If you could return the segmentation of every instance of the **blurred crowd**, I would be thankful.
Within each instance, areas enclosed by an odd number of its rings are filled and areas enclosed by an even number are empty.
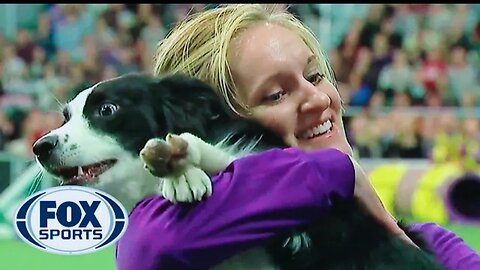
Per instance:
[[[450,108],[475,109],[480,103],[480,4],[292,4],[276,6],[288,9],[306,23],[316,35],[329,57],[338,81],[338,88],[347,108],[361,108],[349,114],[346,127],[351,141],[361,157],[431,158],[437,161],[476,156],[480,131],[477,113],[460,115],[457,110]],[[31,158],[30,145],[43,133],[61,124],[63,120],[57,109],[79,91],[99,81],[130,72],[151,72],[155,46],[177,23],[187,15],[206,8],[214,8],[216,4],[42,4],[33,24],[18,25],[14,37],[8,38],[0,32],[0,151]],[[475,163],[476,158],[470,158],[468,162]]]

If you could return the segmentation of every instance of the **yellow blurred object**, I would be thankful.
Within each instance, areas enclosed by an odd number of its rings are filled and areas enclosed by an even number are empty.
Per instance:
[[[398,162],[398,163],[378,165],[368,170],[370,180],[388,211],[399,216],[407,216],[419,221],[427,221],[445,224],[449,222],[448,212],[446,208],[445,190],[448,185],[466,173],[458,162],[448,162],[440,164],[430,164],[426,163],[424,167],[412,169],[407,163]]]
[[[419,182],[412,199],[412,205],[411,214],[419,221],[430,221],[442,224],[448,223],[448,217],[446,212],[444,199],[441,194],[439,188],[441,185],[456,178],[461,176],[463,173],[460,167],[455,163],[446,163],[448,164],[434,165],[427,170],[422,178]]]
[[[435,164],[443,163],[450,161],[456,161],[460,160],[461,155],[460,151],[463,139],[461,133],[453,134],[449,134],[442,132],[437,135],[434,140],[434,146],[432,150],[432,159]]]
[[[382,165],[376,168],[370,172],[369,177],[370,181],[374,187],[383,203],[386,209],[391,213],[393,213],[395,209],[395,197],[397,194],[397,188],[405,173],[407,169],[407,166],[402,164],[385,164],[387,165]]]
[[[476,171],[480,169],[480,166],[478,162],[477,155],[478,154],[480,149],[480,145],[478,141],[474,139],[463,138],[463,143],[460,151],[461,153],[461,160],[464,170],[469,171]]]

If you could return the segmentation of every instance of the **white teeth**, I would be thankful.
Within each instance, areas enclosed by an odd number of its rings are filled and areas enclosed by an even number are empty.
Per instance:
[[[332,124],[330,120],[327,120],[327,121],[317,126],[310,129],[303,133],[301,137],[304,139],[308,139],[313,137],[316,136],[324,134],[332,128]]]
[[[77,175],[79,176],[83,174],[83,170],[81,166],[78,166],[78,171]]]

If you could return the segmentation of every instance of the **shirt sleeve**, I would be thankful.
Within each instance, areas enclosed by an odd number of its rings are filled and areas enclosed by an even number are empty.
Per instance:
[[[336,149],[326,149],[309,152],[304,152],[294,148],[275,149],[252,155],[235,161],[223,171],[212,178],[213,188],[212,196],[198,203],[175,205],[158,196],[150,196],[140,201],[130,214],[128,228],[117,244],[116,261],[118,270],[175,269],[207,269],[240,252],[262,244],[277,232],[306,224],[321,216],[330,208],[332,195],[348,198],[353,196],[354,182],[354,169],[349,156]]]
[[[477,253],[470,247],[458,236],[452,232],[434,223],[419,223],[410,225],[407,229],[414,233],[418,233],[423,236],[425,240],[430,247],[436,258],[439,263],[449,270],[467,270],[480,269],[480,254]]]

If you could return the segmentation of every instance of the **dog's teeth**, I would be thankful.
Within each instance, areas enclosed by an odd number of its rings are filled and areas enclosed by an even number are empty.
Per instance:
[[[78,174],[77,175],[79,176],[83,174],[83,170],[81,166],[78,166]]]

